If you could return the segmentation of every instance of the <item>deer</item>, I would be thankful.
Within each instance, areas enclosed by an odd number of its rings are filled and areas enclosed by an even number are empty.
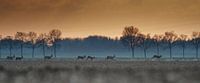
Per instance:
[[[11,60],[13,60],[15,57],[15,55],[11,56],[7,56],[6,59]]]
[[[44,56],[44,59],[50,59],[54,56],[52,55],[50,56]]]
[[[163,56],[159,55],[155,55],[151,58],[155,58],[159,59]]]
[[[95,56],[87,56],[87,60],[91,59],[90,60],[96,59],[95,58]]]
[[[85,54],[84,56],[79,56],[78,55],[77,60],[82,59],[82,60],[86,58]]]
[[[115,60],[113,59],[117,56],[114,55],[112,56],[107,56],[106,59],[107,60],[111,59],[109,60]]]
[[[14,59],[18,60],[22,60],[23,58],[23,56],[19,56],[21,57],[17,57]]]

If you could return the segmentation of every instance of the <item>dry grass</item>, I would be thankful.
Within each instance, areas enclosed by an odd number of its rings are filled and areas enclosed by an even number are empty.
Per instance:
[[[200,81],[199,76],[200,78],[200,62],[195,61],[191,61],[185,62],[187,61],[178,62],[172,61],[174,62],[164,61],[110,61],[63,61],[65,60],[58,61],[50,60],[46,61],[42,60],[37,60],[39,61],[1,61],[0,64],[0,83],[199,83]]]

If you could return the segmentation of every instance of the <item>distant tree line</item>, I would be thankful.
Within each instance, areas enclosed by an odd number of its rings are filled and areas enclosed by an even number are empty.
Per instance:
[[[191,44],[195,47],[196,51],[196,58],[198,58],[198,54],[200,41],[200,32],[193,32],[190,38],[188,35],[183,35],[185,34],[177,35],[174,31],[168,32],[163,33],[165,34],[156,34],[152,36],[149,35],[151,34],[144,34],[139,31],[139,29],[133,26],[128,26],[127,28],[126,26],[123,32],[123,36],[120,39],[125,46],[130,47],[132,52],[132,56],[133,58],[135,57],[134,52],[135,54],[134,50],[136,46],[140,46],[143,47],[144,51],[145,58],[147,54],[146,52],[148,48],[152,46],[156,46],[157,50],[157,55],[160,55],[160,47],[163,46],[168,47],[169,49],[170,58],[172,58],[172,48],[176,46],[180,46],[182,49],[182,54],[184,59],[185,55],[185,51],[186,45]]]
[[[15,48],[19,48],[20,46],[21,52],[21,56],[23,56],[23,50],[25,45],[30,48],[31,46],[32,50],[32,58],[33,58],[35,54],[34,55],[35,51],[35,48],[41,46],[43,47],[43,55],[46,56],[45,53],[45,48],[46,46],[51,47],[53,47],[54,55],[56,58],[56,44],[57,46],[56,42],[61,39],[61,34],[62,34],[60,30],[56,29],[51,30],[47,35],[47,33],[43,33],[38,35],[37,33],[33,32],[26,33],[24,32],[18,32],[13,36],[7,36],[3,38],[2,37],[1,35],[0,38],[0,52],[2,47],[7,48],[5,47],[9,48],[9,56],[12,56],[12,50]],[[0,56],[2,56],[1,53],[0,54]]]
[[[73,50],[73,46],[82,49],[89,49],[87,50],[94,49],[112,49],[117,48],[126,49],[121,47],[120,48],[120,44],[125,47],[128,47],[130,50],[131,48],[132,58],[135,58],[135,49],[138,48],[142,48],[144,53],[144,58],[147,58],[148,54],[148,50],[151,48],[155,48],[156,50],[156,55],[161,55],[160,52],[161,48],[165,47],[169,49],[169,57],[173,59],[173,50],[171,50],[175,47],[178,47],[182,49],[182,57],[185,58],[185,49],[189,46],[191,46],[195,48],[196,54],[196,58],[199,58],[199,52],[198,54],[199,49],[200,39],[200,32],[193,32],[191,36],[185,35],[183,34],[179,35],[174,32],[175,31],[167,32],[163,33],[165,34],[153,34],[155,35],[141,33],[138,28],[137,28],[133,26],[129,26],[125,27],[120,38],[115,38],[115,39],[103,36],[89,36],[85,38],[61,38],[62,33],[59,29],[54,29],[50,31],[47,33],[38,34],[34,32],[27,32],[29,33],[23,32],[18,32],[13,36],[6,36],[4,37],[0,36],[0,57],[2,57],[2,49],[6,48],[9,49],[9,56],[13,56],[13,49],[20,48],[20,52],[21,56],[25,56],[23,55],[24,51],[24,48],[31,48],[32,50],[31,54],[33,59],[35,55],[35,49],[39,47],[42,48],[42,52],[43,56],[47,56],[45,50],[46,52],[45,48],[47,47],[51,48],[52,55],[57,58],[57,49],[60,48],[63,42],[66,43],[66,46]]]

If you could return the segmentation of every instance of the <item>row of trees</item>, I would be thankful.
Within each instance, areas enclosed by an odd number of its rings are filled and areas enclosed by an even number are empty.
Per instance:
[[[62,32],[60,30],[56,29],[49,31],[49,33],[43,33],[38,35],[37,33],[33,32],[26,33],[24,32],[18,32],[13,36],[8,36],[4,37],[0,36],[0,58],[2,54],[1,55],[2,46],[6,44],[9,49],[10,56],[12,56],[13,55],[12,50],[15,46],[19,46],[21,52],[21,56],[23,56],[23,51],[25,46],[28,47],[32,48],[32,57],[36,56],[35,55],[35,48],[40,47],[42,48],[43,56],[46,56],[45,48],[47,47],[51,48],[52,52],[53,52],[52,55],[57,56],[57,50],[58,42],[61,41],[72,41],[70,42],[66,42],[69,48],[71,46],[69,45],[76,45],[80,48],[80,46],[85,46],[83,45],[77,45],[79,44],[87,44],[87,46],[94,47],[94,49],[98,49],[99,45],[95,46],[97,44],[102,44],[99,46],[103,47],[102,45],[108,46],[112,46],[116,48],[115,45],[118,45],[118,42],[122,43],[125,46],[130,48],[132,53],[132,58],[135,58],[135,49],[139,47],[143,49],[145,59],[148,55],[147,51],[151,48],[156,48],[156,54],[161,56],[160,52],[161,48],[165,46],[169,49],[169,54],[171,59],[172,57],[172,52],[173,47],[178,46],[182,48],[183,59],[185,56],[185,50],[189,42],[190,43],[189,45],[194,47],[196,51],[196,58],[198,58],[198,53],[200,41],[200,32],[193,32],[191,36],[185,35],[184,34],[178,35],[174,32],[173,31],[169,32],[165,32],[164,34],[157,34],[153,35],[149,34],[144,34],[139,31],[139,29],[133,26],[127,26],[129,27],[125,27],[122,33],[122,36],[118,39],[119,38],[114,39],[106,37],[98,36],[90,36],[86,38],[76,38],[72,39],[68,38],[63,38],[62,40],[61,36]],[[81,42],[86,42],[84,43],[79,43]],[[87,48],[89,47],[85,47],[83,48]],[[70,43],[74,42],[71,44]]]
[[[21,52],[21,56],[23,56],[23,49],[25,44],[32,48],[32,57],[34,57],[35,50],[36,46],[42,46],[43,48],[43,55],[46,56],[45,53],[45,46],[52,47],[53,47],[54,55],[56,58],[56,42],[61,39],[61,34],[62,34],[60,30],[56,29],[51,30],[49,33],[43,33],[38,35],[37,33],[33,32],[26,33],[24,32],[18,32],[13,36],[7,36],[3,38],[4,37],[0,36],[0,57],[2,56],[1,51],[3,49],[1,49],[3,45],[7,44],[9,49],[9,53],[11,53],[8,55],[12,56],[12,50],[14,46],[18,46],[18,44],[20,44]]]
[[[132,56],[134,59],[135,55],[135,51],[134,51],[136,46],[140,46],[143,47],[144,51],[145,59],[147,55],[147,49],[151,47],[153,43],[154,45],[155,43],[157,50],[157,55],[160,55],[160,47],[164,45],[160,45],[162,44],[167,44],[168,49],[169,47],[169,54],[171,59],[172,57],[172,48],[177,45],[180,45],[182,48],[183,59],[185,57],[185,53],[186,43],[188,42],[192,42],[196,50],[196,58],[198,58],[198,53],[200,41],[200,32],[193,32],[190,38],[188,35],[183,35],[185,34],[178,35],[174,32],[173,31],[169,32],[165,32],[165,33],[160,35],[156,34],[152,36],[149,34],[142,34],[139,30],[139,29],[133,26],[129,26],[124,28],[123,35],[120,39],[123,43],[126,46],[130,47],[132,52]]]

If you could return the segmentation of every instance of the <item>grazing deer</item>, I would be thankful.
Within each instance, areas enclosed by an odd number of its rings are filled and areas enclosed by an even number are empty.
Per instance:
[[[44,56],[44,59],[50,59],[54,56],[52,55],[50,56]]]
[[[163,56],[159,55],[155,55],[151,58],[155,58],[159,59]]]
[[[85,54],[84,56],[79,56],[78,55],[77,60],[81,59],[82,60],[86,58]]]
[[[107,60],[111,59],[109,60],[115,60],[113,59],[117,56],[114,55],[112,56],[107,56],[106,59]]]
[[[14,59],[18,60],[22,60],[23,58],[23,56],[19,56],[21,57],[17,57]]]
[[[95,58],[95,56],[87,56],[87,60],[91,59],[90,60],[96,59]]]
[[[7,56],[6,59],[11,60],[13,60],[15,57],[15,55],[11,56]]]

